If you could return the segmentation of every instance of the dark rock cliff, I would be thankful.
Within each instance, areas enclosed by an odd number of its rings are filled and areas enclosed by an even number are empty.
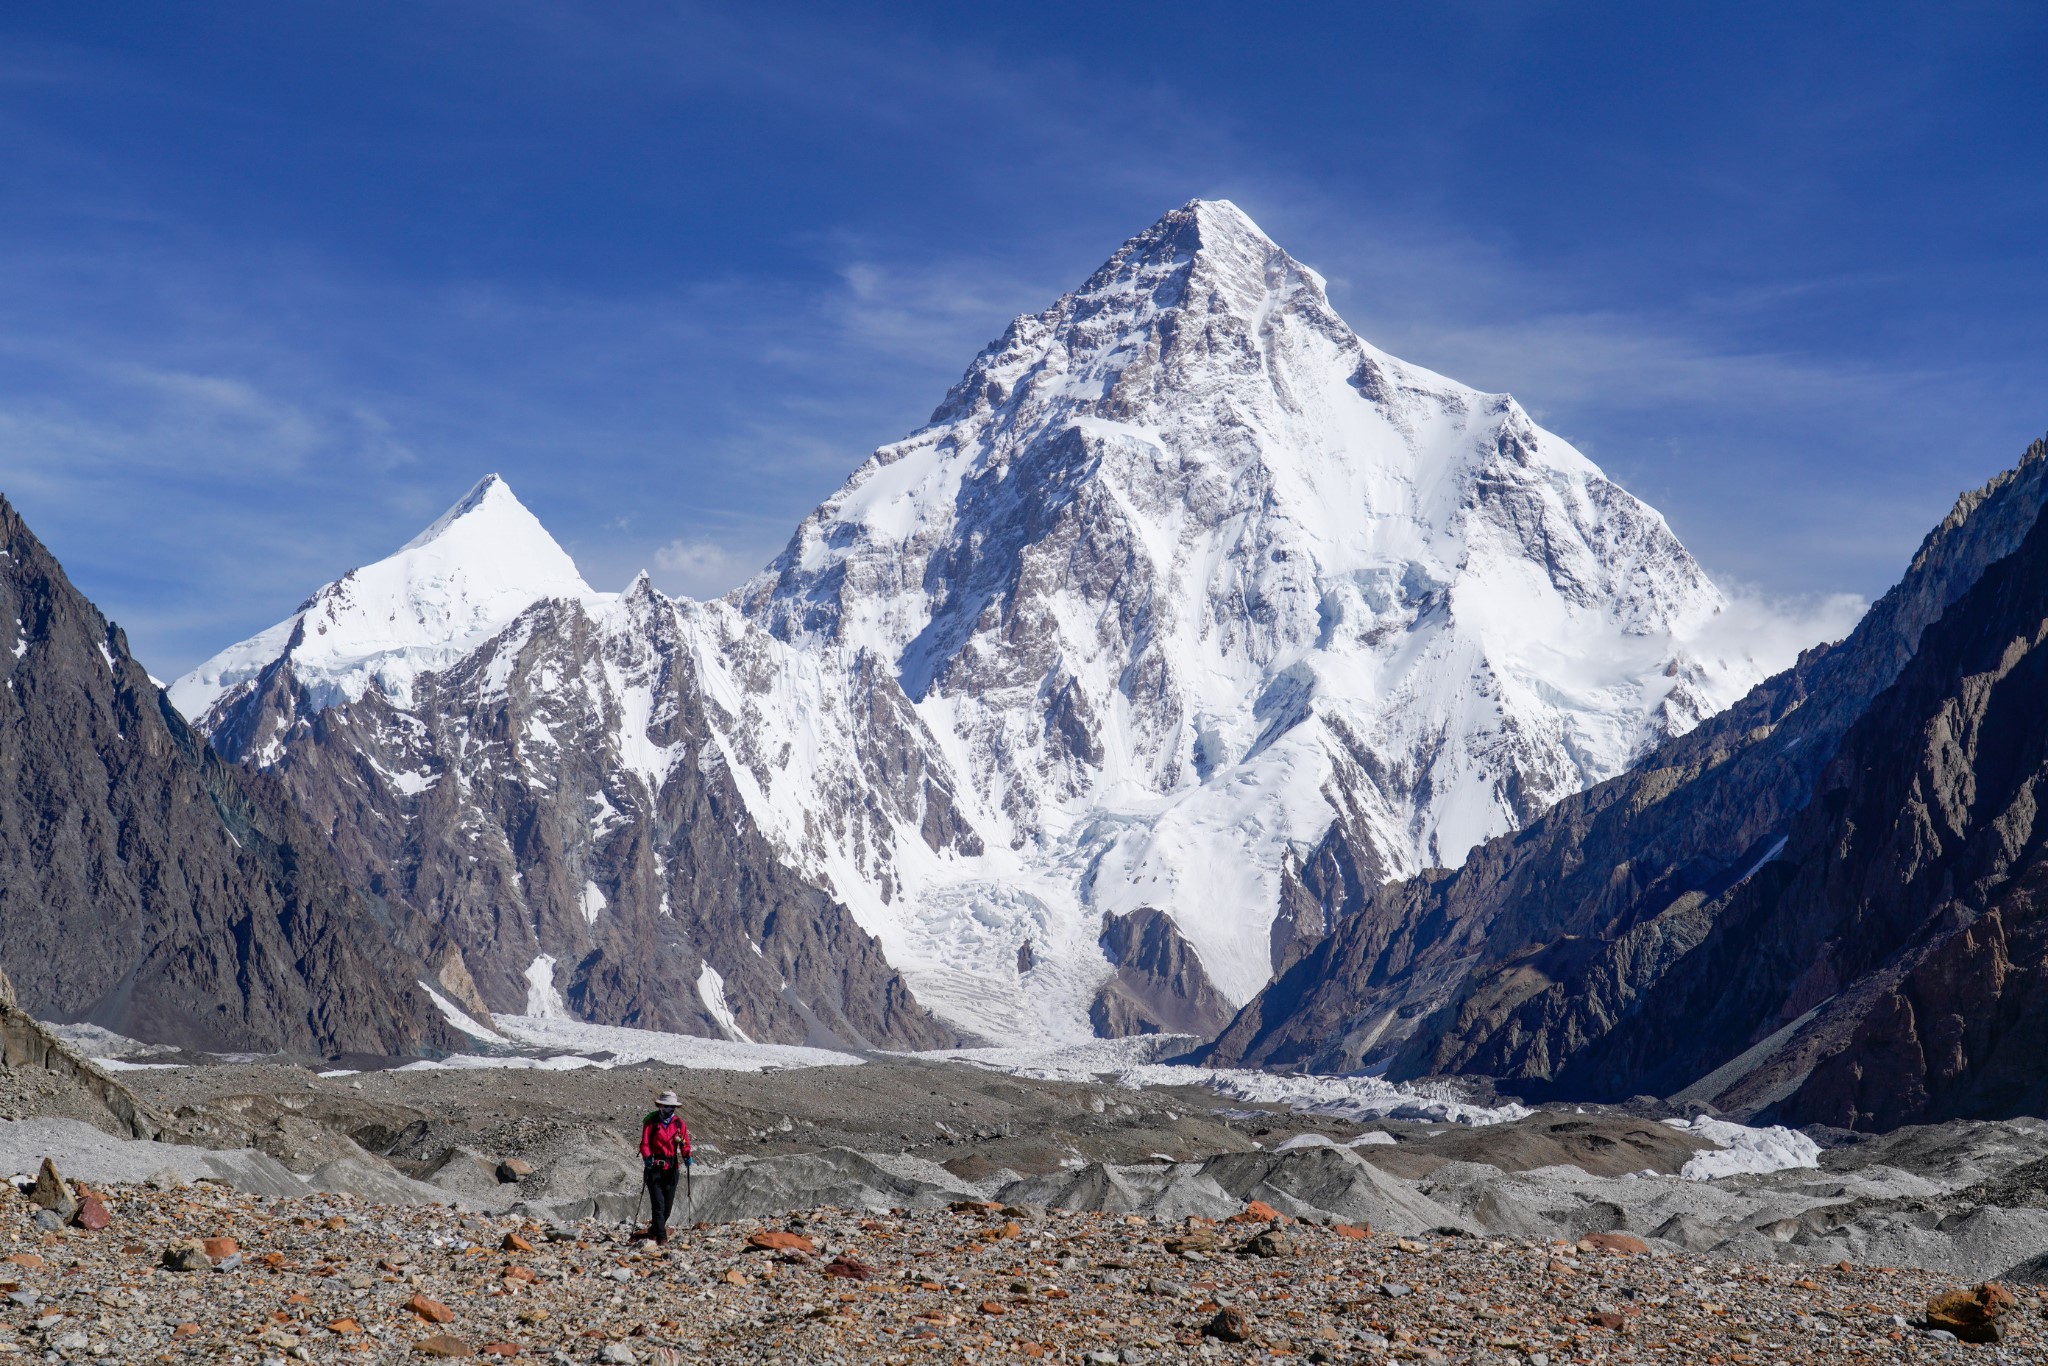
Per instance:
[[[1161,1033],[1212,1035],[1230,1016],[1228,1001],[1214,988],[1197,954],[1178,931],[1170,917],[1148,906],[1128,914],[1107,916],[1100,941],[1115,972],[1099,990],[1091,1004],[1090,1019],[1098,1037],[1117,1037]]]
[[[1698,947],[1675,963],[1626,1019],[1567,1061],[1555,1080],[1559,1090],[1677,1089],[1747,1049],[1772,1043],[1715,1086],[1718,1093],[1776,1116],[1866,1129],[1958,1118],[2041,1114],[2048,1101],[2048,840],[2048,725],[2048,516],[2043,517],[2017,552],[1997,564],[1924,635],[1917,655],[1847,734],[1776,858],[1727,898]]]
[[[401,1054],[458,1046],[413,979],[433,937],[407,914],[359,893],[272,782],[227,765],[186,725],[127,649],[124,635],[85,600],[7,502],[0,498],[0,958],[26,1012],[49,1020],[93,1022],[127,1035],[206,1049]]]

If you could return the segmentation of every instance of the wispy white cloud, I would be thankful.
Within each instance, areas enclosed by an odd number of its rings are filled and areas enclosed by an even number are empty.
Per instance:
[[[743,581],[760,563],[751,557],[708,539],[683,537],[674,539],[658,547],[653,555],[657,585],[668,591],[702,599],[720,596]]]
[[[1732,660],[1746,658],[1767,676],[1790,666],[1802,650],[1824,642],[1836,642],[1847,636],[1868,608],[1868,601],[1855,593],[1777,594],[1740,581],[1723,579],[1719,584],[1727,600],[1725,608],[1701,627],[1691,640],[1705,656]]]

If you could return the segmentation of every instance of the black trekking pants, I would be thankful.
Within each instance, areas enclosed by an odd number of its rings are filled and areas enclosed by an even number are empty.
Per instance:
[[[673,1162],[657,1163],[644,1165],[644,1181],[649,1193],[651,1210],[650,1223],[650,1235],[657,1243],[665,1240],[679,1181],[679,1165]]]

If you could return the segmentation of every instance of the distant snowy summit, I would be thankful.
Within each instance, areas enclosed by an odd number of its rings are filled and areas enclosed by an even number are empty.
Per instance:
[[[664,598],[641,581],[623,598],[600,598],[503,484],[490,479],[401,553],[320,590],[294,618],[206,663],[172,693],[230,756],[296,775],[302,798],[337,808],[335,746],[358,745],[389,772],[456,773],[478,835],[463,856],[502,862],[487,917],[466,867],[471,966],[492,1009],[522,1009],[538,961],[572,1014],[617,1024],[637,1007],[607,974],[609,959],[676,916],[680,793],[731,791],[734,858],[766,859],[844,907],[923,1008],[987,1038],[1211,1029],[1324,929],[1280,904],[1281,870],[1337,827],[1378,877],[1446,864],[1728,704],[1775,662],[1714,654],[1701,641],[1723,598],[1659,517],[1505,396],[1477,392],[1370,347],[1331,310],[1321,282],[1227,201],[1192,201],[1128,242],[1074,294],[1011,325],[971,366],[922,430],[873,454],[755,580],[716,603]],[[776,1040],[815,1005],[750,939],[732,952],[707,927],[662,948],[703,1002],[702,1031]],[[457,893],[419,852],[423,775],[370,799],[425,911]],[[558,741],[573,700],[599,771],[564,787]],[[315,729],[308,719],[337,706],[348,722]]]
[[[266,669],[288,659],[312,709],[360,698],[370,687],[403,701],[419,674],[444,667],[476,648],[534,603],[551,598],[595,599],[572,560],[497,474],[489,475],[399,551],[321,588],[288,619],[216,655],[176,681],[169,690],[174,706],[204,729],[211,729],[224,711],[255,688]]]

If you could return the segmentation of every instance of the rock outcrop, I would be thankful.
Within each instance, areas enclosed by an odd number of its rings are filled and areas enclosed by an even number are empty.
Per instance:
[[[1142,907],[1126,915],[1107,917],[1101,943],[1115,974],[1099,989],[1090,1012],[1097,1035],[1105,1038],[1158,1033],[1210,1036],[1223,1026],[1232,1013],[1226,999],[1210,983],[1198,956],[1180,935],[1171,919],[1152,908]]]

